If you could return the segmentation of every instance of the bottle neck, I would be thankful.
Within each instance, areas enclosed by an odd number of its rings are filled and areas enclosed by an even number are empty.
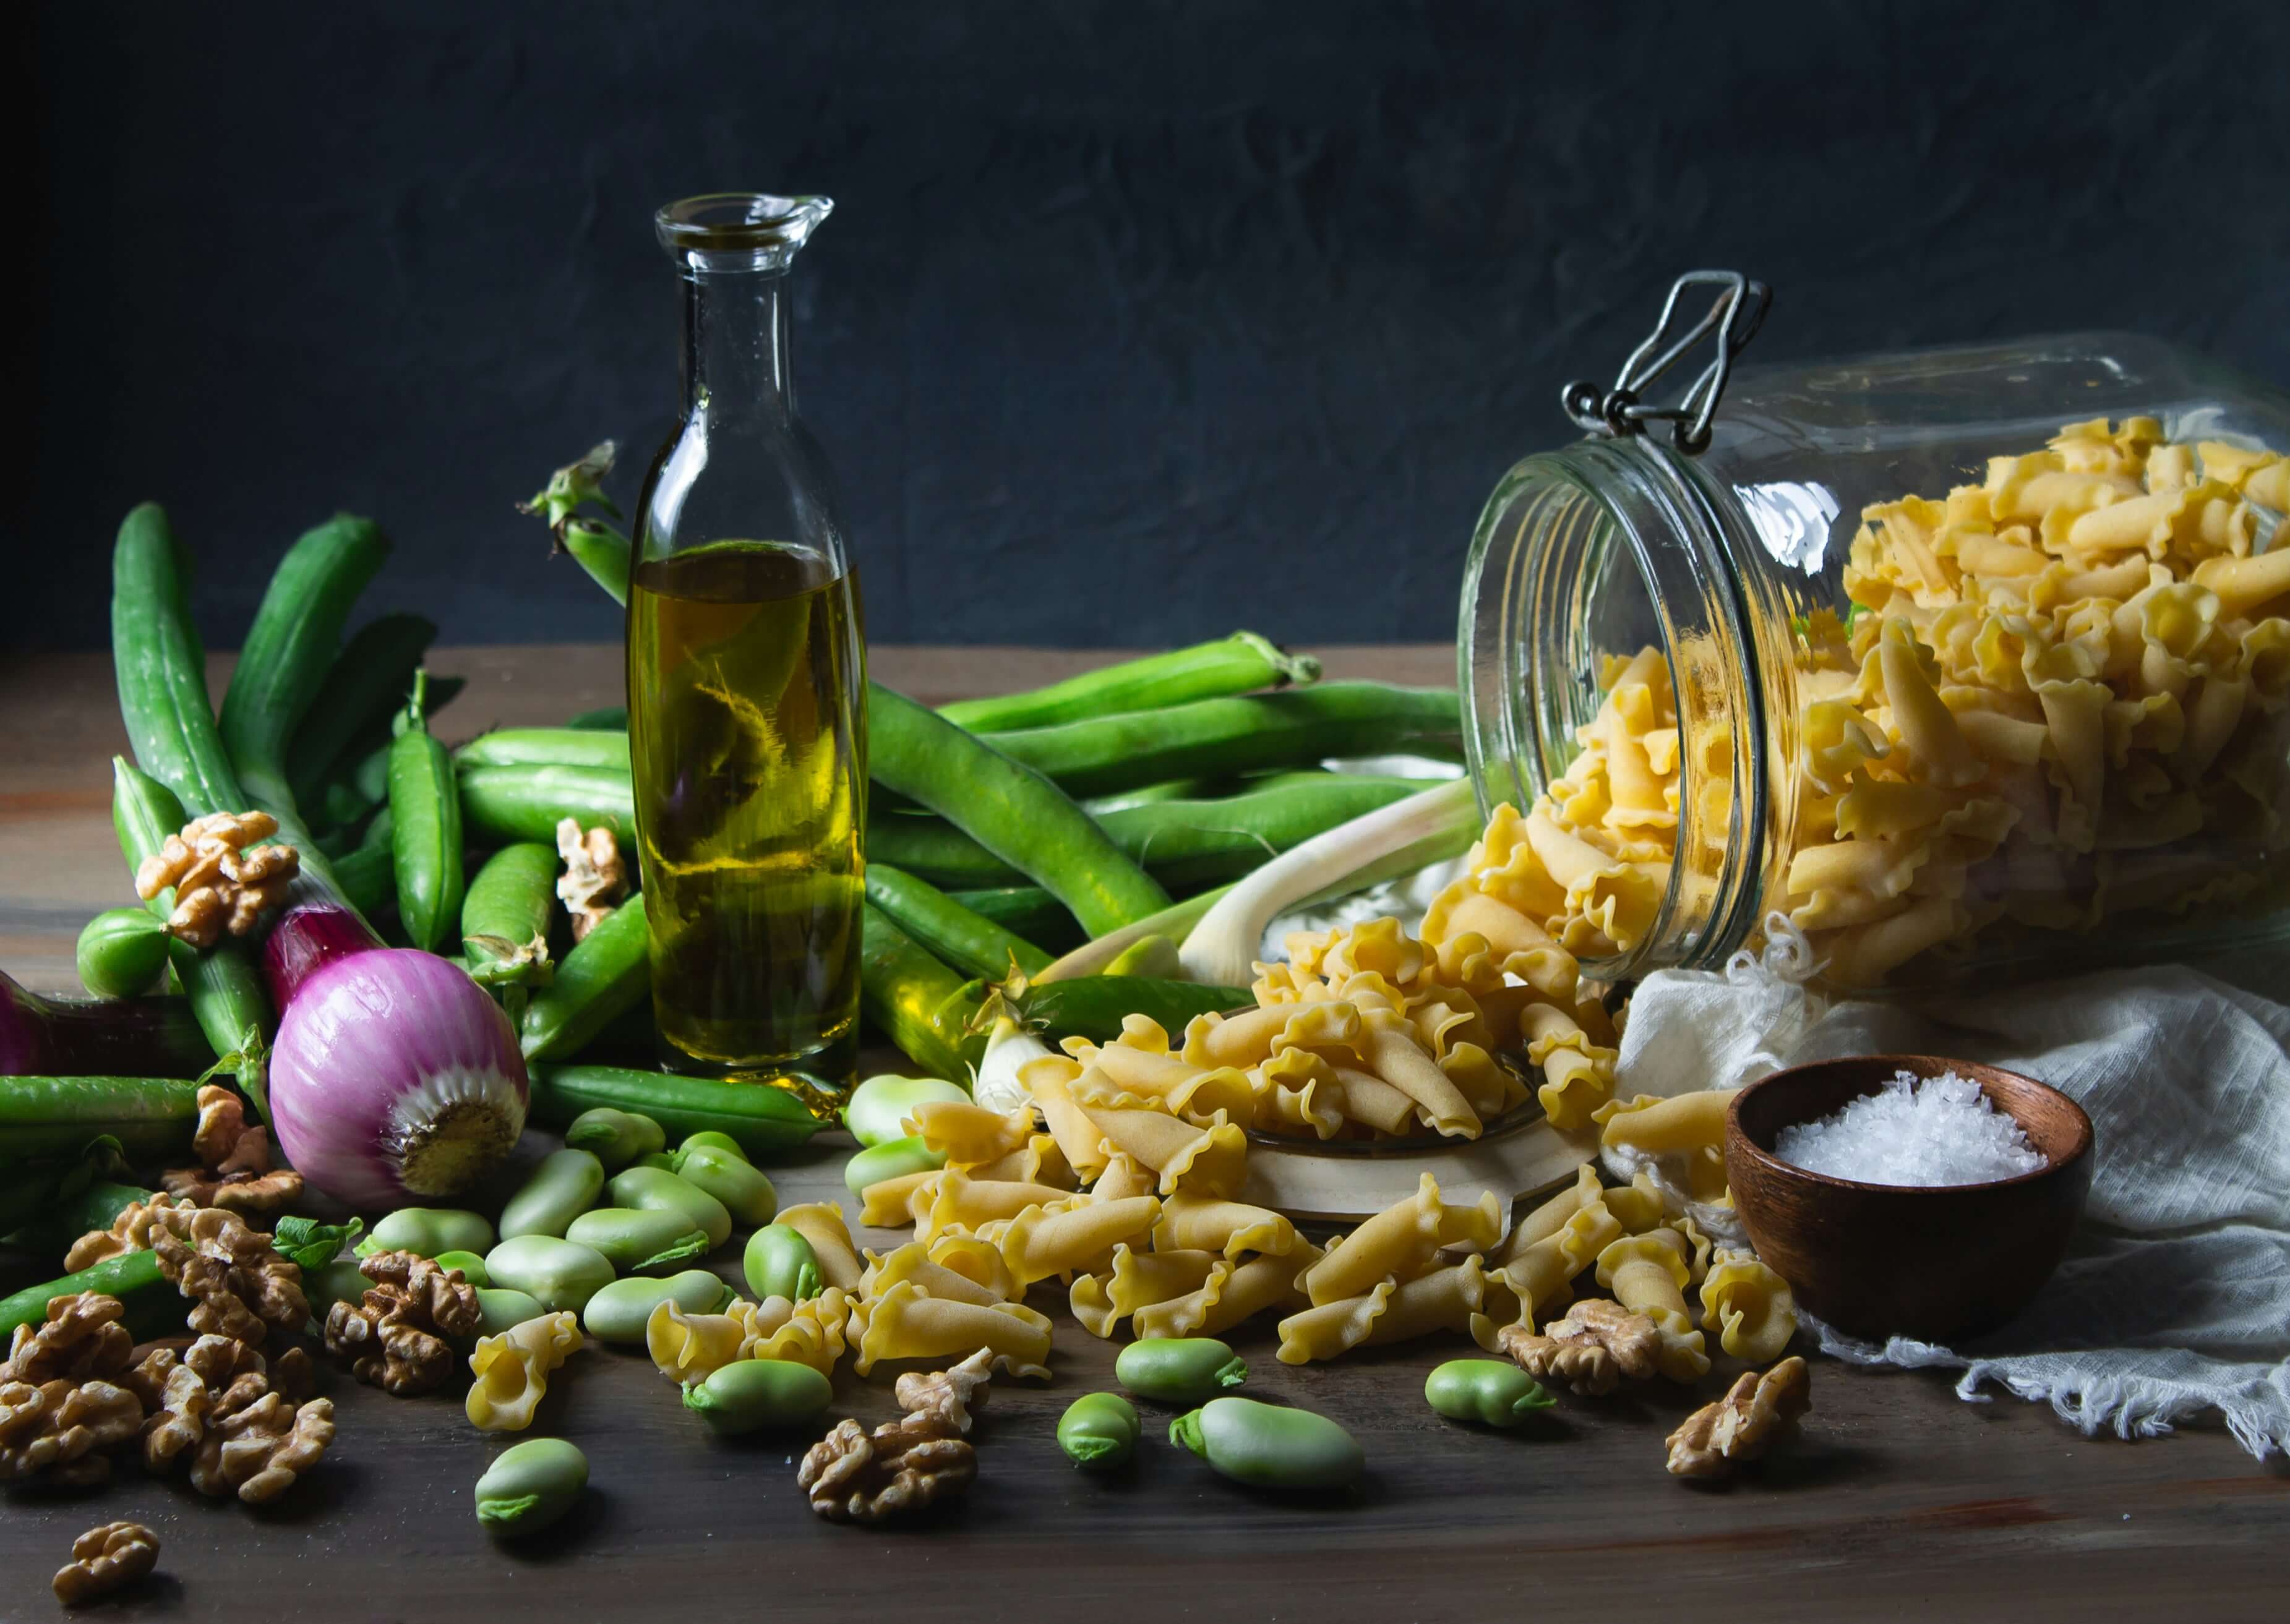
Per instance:
[[[783,422],[793,416],[795,406],[789,364],[789,324],[785,270],[740,269],[687,269],[683,277],[682,412],[687,420],[703,419],[715,425],[729,426],[749,421]]]

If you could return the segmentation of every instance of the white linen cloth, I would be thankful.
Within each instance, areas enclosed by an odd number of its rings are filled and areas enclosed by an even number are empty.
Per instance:
[[[1990,1383],[2052,1408],[2086,1435],[2153,1436],[2213,1410],[2254,1457],[2290,1448],[2290,1009],[2246,988],[2290,989],[2290,964],[2281,954],[2250,954],[2210,965],[2113,972],[1919,1004],[1824,1001],[1801,985],[1809,967],[1805,939],[1776,918],[1763,958],[1739,954],[1725,973],[1661,971],[1642,982],[1630,1006],[1618,1064],[1619,1098],[1742,1085],[1785,1065],[1862,1052],[1924,1052],[1995,1064],[2035,1076],[2075,1098],[2094,1121],[2095,1164],[2088,1206],[2065,1261],[2027,1310],[2005,1328],[1952,1349],[1897,1337],[1880,1348],[1807,1322],[1824,1352],[1858,1364],[1962,1369],[1958,1396],[1980,1402]]]

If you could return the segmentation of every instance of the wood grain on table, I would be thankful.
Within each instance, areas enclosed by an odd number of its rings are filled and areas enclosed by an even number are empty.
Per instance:
[[[2290,1475],[2255,1463],[2214,1426],[2137,1442],[2083,1438],[2039,1405],[1955,1399],[1950,1374],[1862,1371],[1819,1358],[1803,1444],[1728,1488],[1686,1486],[1663,1472],[1663,1435],[1733,1372],[1724,1361],[1700,1395],[1659,1387],[1603,1401],[1563,1397],[1548,1425],[1501,1435],[1444,1422],[1422,1402],[1422,1375],[1438,1360],[1475,1352],[1461,1339],[1372,1350],[1298,1370],[1277,1364],[1269,1316],[1229,1337],[1253,1366],[1247,1392],[1320,1409],[1359,1436],[1370,1461],[1365,1494],[1340,1506],[1288,1504],[1241,1491],[1165,1440],[1168,1409],[1141,1401],[1148,1431],[1133,1468],[1103,1478],[1077,1473],[1054,1445],[1055,1417],[1079,1393],[1110,1387],[1113,1346],[1079,1330],[1053,1284],[1034,1299],[1058,1321],[1052,1383],[997,1382],[978,1428],[979,1480],[965,1501],[904,1529],[854,1530],[815,1519],[793,1483],[803,1437],[724,1441],[710,1435],[640,1355],[590,1346],[554,1380],[536,1431],[571,1437],[591,1459],[593,1492],[570,1524],[522,1549],[493,1544],[474,1523],[469,1489],[503,1441],[475,1433],[454,1397],[397,1400],[332,1372],[340,1436],[321,1468],[272,1509],[252,1510],[125,1468],[109,1488],[79,1496],[12,1489],[0,1524],[0,1621],[61,1616],[45,1587],[78,1531],[116,1517],[147,1522],[164,1541],[156,1580],[95,1616],[421,1620],[598,1618],[952,1619],[1490,1620],[1564,1609],[1573,1617],[2070,1620],[2188,1610],[2205,1621],[2282,1617],[2290,1567]],[[12,720],[0,772],[0,966],[34,988],[72,990],[72,940],[90,913],[131,896],[109,824],[108,757],[124,746],[106,658],[70,655],[0,664],[0,713]],[[471,679],[438,728],[453,740],[491,725],[546,723],[619,698],[618,650],[584,646],[444,650],[432,666]],[[1015,649],[876,649],[876,675],[928,700],[1036,684],[1113,656]],[[1320,650],[1332,675],[1452,683],[1449,648]],[[846,1140],[836,1134],[774,1174],[783,1202],[838,1198]],[[873,1424],[894,1413],[886,1380],[855,1378],[845,1363],[835,1411]],[[6,1290],[51,1271],[16,1258]],[[861,1232],[878,1250],[900,1235]]]

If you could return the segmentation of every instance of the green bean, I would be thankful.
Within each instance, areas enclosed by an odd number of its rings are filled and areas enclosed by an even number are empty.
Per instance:
[[[720,1314],[736,1296],[732,1287],[709,1270],[691,1268],[667,1278],[632,1277],[618,1280],[597,1292],[582,1310],[582,1322],[589,1333],[610,1344],[637,1346],[645,1343],[647,1321],[661,1301],[674,1301],[686,1314]]]
[[[1534,1413],[1552,1407],[1556,1400],[1536,1381],[1511,1362],[1483,1359],[1455,1359],[1442,1364],[1430,1372],[1424,1385],[1426,1400],[1437,1413],[1453,1420],[1477,1421],[1497,1428],[1517,1427]]]
[[[1027,692],[957,701],[940,708],[940,714],[974,732],[1028,728],[1215,697],[1317,681],[1321,664],[1310,656],[1291,655],[1258,634],[1243,630],[1221,639],[1124,661]]]
[[[768,1428],[781,1428],[805,1425],[824,1412],[832,1398],[832,1385],[828,1377],[809,1365],[790,1360],[743,1359],[718,1367],[702,1381],[685,1389],[683,1402],[721,1434],[735,1435]]]
[[[504,846],[487,860],[469,884],[460,913],[463,948],[471,978],[488,987],[546,985],[553,972],[547,940],[560,861],[553,845],[527,842]]]
[[[114,999],[129,997],[150,989],[166,967],[172,938],[164,921],[143,907],[108,909],[96,914],[81,932],[76,945],[76,969],[84,987],[96,997]]]
[[[707,1234],[709,1247],[722,1245],[729,1238],[733,1224],[726,1204],[698,1185],[674,1171],[639,1166],[625,1170],[611,1179],[606,1191],[615,1206],[677,1213]]]
[[[1197,1404],[1224,1389],[1241,1386],[1249,1369],[1223,1341],[1209,1338],[1145,1338],[1132,1342],[1117,1356],[1116,1375],[1124,1387],[1149,1398],[1173,1404]]]
[[[825,1124],[794,1091],[754,1081],[725,1081],[597,1065],[537,1065],[531,1069],[530,1113],[541,1125],[563,1125],[590,1108],[608,1105],[650,1116],[667,1132],[681,1135],[701,1130],[719,1131],[738,1140],[752,1157],[761,1158],[797,1149]]]
[[[930,1148],[921,1136],[911,1136],[878,1143],[853,1156],[845,1164],[844,1178],[846,1188],[856,1196],[875,1183],[916,1172],[934,1171],[946,1165],[946,1153]]]
[[[1232,780],[1205,779],[1180,779],[1146,786],[1110,796],[1086,798],[1078,803],[1094,818],[1101,821],[1108,813],[1139,806],[1175,801],[1213,798]]]
[[[524,1235],[543,1235],[562,1238],[572,1219],[594,1204],[605,1182],[605,1170],[597,1156],[579,1148],[568,1148],[548,1155],[532,1175],[502,1208],[499,1231],[504,1239]]]
[[[1031,973],[1047,967],[1052,956],[1029,941],[965,908],[929,883],[882,861],[869,861],[864,883],[869,900],[895,921],[907,934],[942,960],[966,973],[999,981],[1015,970]],[[961,840],[969,840],[949,828],[947,831]],[[870,828],[869,838],[872,844],[877,831]]]
[[[476,1518],[488,1532],[503,1537],[523,1537],[543,1529],[562,1518],[580,1499],[589,1481],[589,1464],[581,1449],[568,1442],[555,1438],[535,1438],[515,1444],[495,1458],[476,1484],[475,1495]]]
[[[877,780],[941,814],[997,855],[1056,893],[1092,933],[1112,930],[1168,906],[1167,893],[1123,853],[1084,812],[1039,774],[987,747],[956,725],[892,691],[870,684],[869,710],[870,772]]]
[[[620,1273],[648,1272],[702,1257],[713,1245],[705,1231],[680,1212],[661,1208],[601,1207],[581,1213],[572,1221],[565,1239],[595,1252]]]
[[[630,896],[572,947],[556,967],[551,984],[530,996],[520,1028],[520,1050],[531,1060],[570,1059],[626,1012],[647,1003],[650,988],[646,913],[641,894]]]
[[[1052,952],[1062,952],[1087,940],[1087,936],[1061,902],[1044,888],[1033,885],[1012,885],[978,889],[961,889],[947,892],[957,903]]]
[[[1343,1427],[1315,1412],[1237,1397],[1219,1397],[1171,1422],[1170,1439],[1206,1460],[1219,1473],[1249,1485],[1282,1490],[1325,1491],[1349,1487],[1357,1482],[1364,1470],[1364,1454],[1357,1442]]]
[[[161,1270],[156,1252],[144,1249],[109,1258],[61,1278],[30,1286],[0,1300],[0,1344],[12,1338],[18,1327],[44,1323],[48,1306],[55,1298],[91,1292],[118,1298],[126,1308],[132,1331],[145,1336],[163,1334],[182,1325],[186,1301]]]
[[[536,727],[498,730],[481,735],[454,751],[456,767],[465,771],[480,768],[560,765],[611,770],[625,774],[632,770],[628,737],[624,728],[616,732],[597,729]]]
[[[686,1146],[672,1156],[673,1173],[723,1205],[739,1223],[751,1227],[769,1224],[778,1211],[776,1190],[768,1176],[752,1165],[735,1147],[728,1151],[713,1145]]]
[[[1422,789],[1424,782],[1405,778],[1324,773],[1294,777],[1220,799],[1169,800],[1097,814],[1098,822],[1119,846],[1165,885],[1181,892],[1237,879],[1304,841]],[[893,864],[933,884],[959,888],[1013,884],[1020,876],[1013,868],[944,821],[906,814],[872,819],[867,835],[870,879],[877,863]]]
[[[545,1311],[581,1310],[594,1292],[611,1283],[616,1274],[612,1263],[595,1249],[572,1240],[527,1235],[500,1243],[485,1256],[489,1275],[502,1285],[526,1292],[542,1304]]]
[[[584,829],[608,826],[626,850],[634,844],[633,780],[626,770],[550,765],[509,767],[481,767],[458,771],[465,824],[476,839],[491,842],[550,841],[558,820],[574,817]]]
[[[616,1172],[643,1155],[662,1149],[667,1140],[660,1124],[650,1116],[610,1107],[597,1107],[581,1112],[564,1127],[563,1137],[568,1148],[585,1148],[596,1156],[608,1173]]]
[[[935,1077],[918,1078],[886,1074],[869,1077],[858,1084],[844,1105],[844,1125],[864,1149],[909,1135],[904,1122],[917,1107],[928,1102],[967,1103],[971,1094],[957,1084]]]
[[[1251,697],[1207,699],[1170,708],[984,736],[982,741],[1008,758],[1045,775],[1071,796],[1099,796],[1175,778],[1238,773],[1309,765],[1328,757],[1411,754],[1460,759],[1461,708],[1455,690],[1407,688],[1375,683],[1343,682]]]
[[[862,916],[861,1003],[865,1018],[923,1068],[951,1080],[970,1075],[984,1054],[985,1036],[969,1029],[979,1007],[980,989],[963,980],[909,937],[881,909],[866,903]]]
[[[356,740],[379,733],[385,740],[436,629],[433,622],[411,613],[385,613],[369,621],[345,641],[321,682],[317,697],[292,734],[287,756],[288,775],[300,804],[315,804],[333,769]],[[444,708],[444,697],[434,691],[428,698],[431,714]]]
[[[405,1251],[430,1260],[447,1251],[486,1252],[493,1246],[496,1238],[492,1225],[482,1214],[464,1210],[404,1206],[382,1217],[356,1251],[359,1257],[368,1257],[385,1251]]]
[[[1067,1408],[1057,1425],[1056,1436],[1061,1448],[1077,1466],[1095,1469],[1111,1469],[1130,1460],[1141,1433],[1140,1419],[1133,1406],[1116,1393],[1096,1392],[1081,1396]]]
[[[821,1288],[816,1254],[807,1237],[789,1226],[774,1223],[757,1228],[749,1238],[743,1254],[743,1276],[759,1300],[779,1296],[797,1303],[818,1294]]]
[[[438,1253],[432,1260],[439,1268],[460,1271],[466,1284],[474,1288],[490,1287],[492,1283],[483,1257],[475,1252],[464,1250],[452,1250]]]
[[[390,748],[388,775],[394,879],[400,921],[413,946],[433,952],[441,951],[460,916],[463,894],[463,851],[460,804],[452,764],[444,746],[429,733],[426,717],[427,673],[417,669],[410,699]]]
[[[477,1285],[476,1291],[481,1316],[476,1337],[500,1335],[518,1325],[549,1312],[537,1298],[524,1291],[505,1287]]]

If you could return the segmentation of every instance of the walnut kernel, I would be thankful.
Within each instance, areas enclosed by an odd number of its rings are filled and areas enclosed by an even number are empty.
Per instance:
[[[148,1575],[155,1568],[159,1548],[157,1538],[148,1527],[132,1522],[116,1521],[86,1531],[73,1542],[72,1561],[55,1574],[52,1585],[58,1600],[67,1606],[78,1606],[123,1588]]]
[[[351,1359],[354,1375],[397,1396],[432,1392],[452,1378],[460,1362],[446,1338],[469,1335],[478,1328],[482,1316],[476,1292],[459,1275],[408,1252],[380,1252],[361,1263],[361,1272],[374,1283],[356,1304],[339,1300],[330,1308],[324,1330],[328,1350]]]
[[[177,896],[166,926],[173,935],[201,948],[211,948],[225,931],[237,937],[253,933],[265,913],[280,902],[300,869],[299,852],[290,844],[258,844],[277,834],[277,823],[269,814],[254,810],[243,813],[218,812],[191,820],[137,868],[137,892],[148,901],[172,885]]]
[[[1789,1436],[1809,1407],[1809,1370],[1804,1358],[1791,1355],[1762,1374],[1746,1371],[1722,1398],[1693,1412],[1668,1439],[1668,1471],[1678,1476],[1706,1478],[1727,1475],[1740,1463],[1758,1458],[1773,1444]]]
[[[165,1172],[160,1182],[168,1193],[199,1206],[216,1206],[243,1212],[269,1212],[284,1207],[301,1194],[302,1176],[290,1169],[274,1169],[268,1130],[246,1124],[243,1100],[229,1089],[207,1084],[197,1094],[199,1118],[192,1146],[201,1165]]]
[[[869,1433],[855,1420],[844,1420],[806,1453],[798,1468],[798,1484],[806,1491],[814,1512],[829,1520],[878,1523],[962,1493],[976,1477],[975,1451],[959,1435],[970,1428],[970,1407],[981,1403],[992,1355],[983,1349],[949,1371],[901,1375],[893,1391],[909,1413]]]
[[[556,826],[556,848],[566,867],[555,889],[572,916],[574,940],[579,942],[608,916],[627,892],[626,868],[612,828],[601,825],[583,832],[576,819],[566,817]]]
[[[1498,1336],[1499,1348],[1537,1380],[1564,1381],[1577,1394],[1599,1396],[1613,1392],[1623,1378],[1644,1380],[1657,1373],[1662,1344],[1659,1328],[1650,1317],[1604,1299],[1586,1299],[1573,1305],[1565,1315],[1539,1333],[1518,1325],[1506,1326]]]
[[[118,1299],[91,1291],[52,1299],[47,1305],[44,1323],[18,1326],[7,1360],[0,1364],[0,1382],[19,1382],[36,1386],[61,1378],[73,1382],[116,1377],[126,1370],[133,1348],[132,1337],[119,1322],[124,1310]]]

